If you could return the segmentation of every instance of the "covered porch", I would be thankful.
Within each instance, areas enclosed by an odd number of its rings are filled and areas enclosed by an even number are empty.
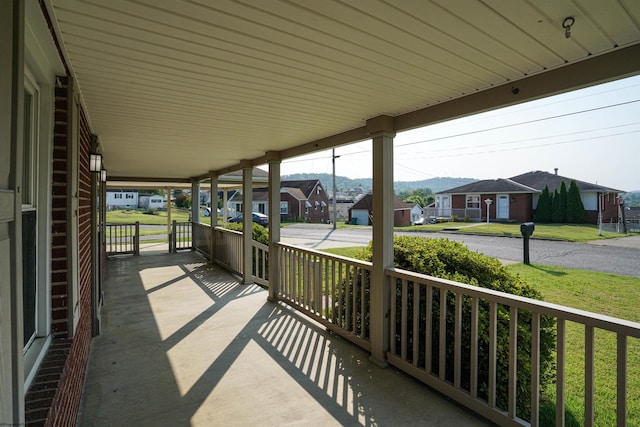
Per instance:
[[[105,426],[126,423],[133,425],[417,425],[450,425],[481,426],[490,424],[398,370],[390,368],[384,369],[368,360],[370,354],[284,304],[266,301],[267,291],[254,284],[242,285],[237,277],[194,252],[145,255],[141,256],[110,259],[107,264],[102,334],[93,341],[82,406],[80,410],[79,425]]]

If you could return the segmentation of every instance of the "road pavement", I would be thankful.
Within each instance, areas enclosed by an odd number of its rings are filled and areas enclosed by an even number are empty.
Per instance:
[[[640,235],[614,239],[602,240],[586,243],[577,243],[534,239],[530,239],[530,263],[597,271],[628,276],[640,277]],[[371,227],[353,227],[333,230],[330,225],[318,224],[294,224],[281,229],[281,239],[287,243],[318,250],[333,247],[364,246],[371,240],[372,232]],[[450,233],[430,233],[398,232],[395,234],[418,235],[429,238],[445,238],[463,243],[470,249],[498,259],[505,263],[523,262],[523,242],[521,238]]]

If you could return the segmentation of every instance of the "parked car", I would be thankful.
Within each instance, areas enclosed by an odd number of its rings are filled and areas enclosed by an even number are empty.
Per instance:
[[[206,217],[210,217],[211,215],[211,208],[207,207],[204,211],[204,216]],[[219,209],[217,209],[217,213],[219,217],[221,214],[221,210]]]
[[[269,226],[268,225],[268,216],[264,214],[256,212],[252,213],[253,218],[253,222],[254,222],[265,227]],[[229,222],[236,223],[241,223],[243,220],[243,216],[244,215],[240,214],[230,219]]]

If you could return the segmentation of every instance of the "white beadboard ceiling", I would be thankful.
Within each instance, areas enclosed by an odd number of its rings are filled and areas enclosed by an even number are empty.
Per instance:
[[[640,43],[640,0],[271,0],[48,0],[67,60],[76,77],[93,131],[99,135],[110,176],[160,178],[186,178],[238,165],[243,160],[260,159],[267,151],[283,151],[365,125],[365,120],[382,114],[398,116],[552,70]],[[567,39],[561,24],[568,15],[576,20]]]

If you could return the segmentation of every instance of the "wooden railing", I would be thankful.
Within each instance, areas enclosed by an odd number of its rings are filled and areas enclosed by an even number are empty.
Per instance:
[[[209,259],[211,258],[211,226],[207,224],[199,223],[192,223],[193,228],[192,235],[192,245],[195,250],[199,252],[205,256]]]
[[[172,227],[169,244],[169,250],[172,254],[179,250],[190,249],[192,248],[192,221],[182,222],[178,222],[174,220],[172,224]]]
[[[335,332],[370,351],[369,326],[369,286],[371,270],[371,263],[310,250],[280,243],[279,246],[278,263],[280,282],[277,292],[280,300],[294,307]]]
[[[388,269],[386,273],[391,278],[390,347],[387,360],[392,364],[500,425],[539,425],[540,394],[540,351],[542,323],[550,318],[556,322],[557,333],[556,388],[556,425],[565,426],[565,372],[566,349],[565,330],[567,321],[583,325],[585,332],[584,360],[585,426],[594,426],[594,328],[617,333],[617,350],[607,349],[617,354],[617,426],[626,426],[627,338],[640,338],[640,324],[478,287],[435,278],[399,269]],[[516,408],[519,391],[518,376],[518,341],[523,333],[530,333],[530,389],[523,391],[530,394],[530,416],[528,422],[522,419]],[[506,393],[506,405],[500,407],[497,402],[501,379],[507,378]],[[498,342],[509,343],[505,362],[498,352]],[[462,335],[463,319],[468,322],[470,333],[466,342]],[[480,335],[488,337],[487,349],[479,345]],[[480,366],[480,356],[485,356],[488,366]],[[523,328],[519,318],[527,320],[528,327]],[[479,374],[483,370],[489,371],[485,378]],[[480,329],[479,324],[488,325],[487,330]],[[500,367],[506,365],[507,372],[500,372]],[[470,369],[462,369],[466,362]]]
[[[252,243],[252,281],[263,286],[269,286],[269,279],[268,273],[269,265],[269,250],[268,246],[253,240]]]
[[[243,244],[242,242],[243,236],[241,232],[225,229],[217,226],[214,231],[215,235],[214,240],[215,244],[214,261],[230,270],[239,274],[242,274],[243,268]]]
[[[105,224],[105,242],[107,255],[129,254],[139,255],[140,251],[140,241],[139,222],[126,224]]]

